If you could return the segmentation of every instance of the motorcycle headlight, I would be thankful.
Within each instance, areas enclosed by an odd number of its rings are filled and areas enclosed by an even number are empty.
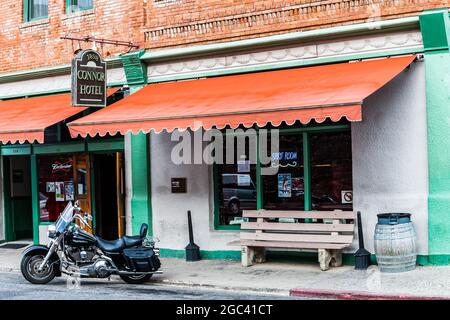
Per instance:
[[[48,227],[47,234],[48,238],[52,238],[50,239],[56,238],[56,229],[55,225],[49,225]]]

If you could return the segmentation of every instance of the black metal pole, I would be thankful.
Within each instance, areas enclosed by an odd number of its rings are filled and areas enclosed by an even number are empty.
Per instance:
[[[191,210],[187,211],[188,221],[188,222],[189,244],[185,247],[186,253],[186,261],[198,261],[201,259],[200,254],[200,250],[199,246],[194,243],[194,240],[192,223]]]
[[[370,252],[367,251],[364,247],[363,227],[362,226],[361,214],[358,210],[357,215],[357,223],[359,244],[359,248],[354,255],[355,257],[355,269],[359,270],[363,270],[367,269],[370,264]]]

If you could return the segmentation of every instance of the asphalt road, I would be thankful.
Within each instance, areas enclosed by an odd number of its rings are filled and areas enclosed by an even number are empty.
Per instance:
[[[57,299],[68,300],[177,300],[263,300],[267,299],[272,300],[279,300],[294,299],[293,297],[274,295],[249,293],[245,292],[236,292],[224,290],[214,290],[199,288],[191,288],[154,284],[150,282],[143,285],[132,285],[122,282],[119,278],[109,281],[106,279],[81,279],[80,283],[68,281],[68,277],[56,278],[47,285],[35,285],[31,284],[24,279],[20,273],[16,272],[0,273],[0,300],[53,300]]]

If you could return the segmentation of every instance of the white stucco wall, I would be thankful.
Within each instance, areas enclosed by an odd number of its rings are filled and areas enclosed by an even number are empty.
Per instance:
[[[240,250],[235,247],[227,247],[227,243],[238,238],[238,233],[234,231],[214,231],[213,224],[212,172],[212,168],[207,165],[175,165],[170,160],[172,146],[176,143],[170,141],[170,134],[165,133],[157,134],[151,133],[151,187],[154,235],[162,241],[158,244],[161,248],[182,249],[188,244],[188,237],[187,210],[191,210],[192,216],[195,243],[200,246],[201,250]],[[187,177],[187,194],[171,194],[170,182],[172,177]]]
[[[353,186],[354,190],[354,209],[361,211],[364,229],[364,235],[366,248],[373,253],[373,237],[378,213],[391,212],[407,212],[412,213],[412,218],[417,234],[419,254],[428,254],[428,219],[427,206],[428,184],[428,172],[425,85],[424,62],[415,62],[412,66],[380,90],[368,98],[363,105],[363,121],[352,125]]]
[[[376,213],[387,212],[411,212],[418,236],[418,248],[420,254],[427,254],[427,194],[428,190],[427,163],[427,149],[424,66],[422,62],[417,62],[390,83],[366,100],[363,107],[363,122],[352,124],[353,170],[354,192],[354,209],[361,211],[364,227],[366,248],[373,253],[373,233],[377,219]],[[170,160],[171,147],[176,143],[170,141],[170,135],[165,133],[151,135],[151,184],[154,234],[161,239],[160,248],[184,249],[188,242],[186,210],[192,210],[195,241],[202,250],[237,250],[238,248],[226,246],[227,243],[238,238],[238,231],[215,231],[213,227],[213,213],[214,209],[212,185],[212,167],[207,165],[174,165]],[[170,194],[170,181],[171,177],[187,177],[187,194]],[[357,238],[355,238],[354,245],[346,251],[353,252],[357,247]]]

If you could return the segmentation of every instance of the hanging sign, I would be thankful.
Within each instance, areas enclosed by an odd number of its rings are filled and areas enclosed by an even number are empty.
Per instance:
[[[72,75],[72,106],[97,107],[105,107],[107,99],[106,94],[107,73],[106,64],[99,53],[90,49],[88,50],[82,50],[76,55],[72,61],[72,67],[71,71]]]

